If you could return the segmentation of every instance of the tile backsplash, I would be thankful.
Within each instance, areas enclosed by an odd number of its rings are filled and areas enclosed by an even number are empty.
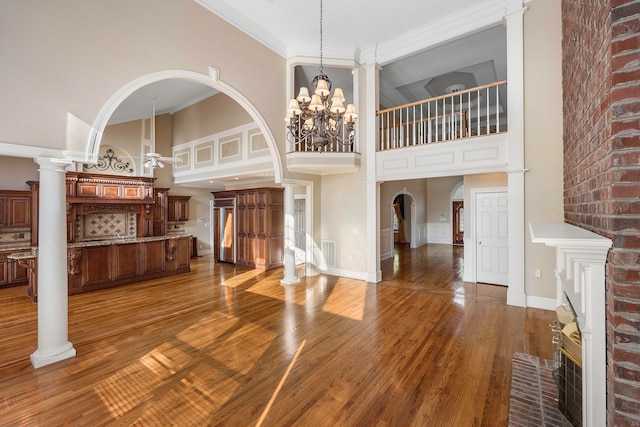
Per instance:
[[[14,229],[5,229],[0,232],[0,249],[5,248],[31,247],[31,228],[16,228]]]
[[[120,237],[136,237],[136,214],[125,212],[116,212],[112,213],[98,213],[81,215],[77,216],[75,225],[76,241],[84,241],[114,239]]]

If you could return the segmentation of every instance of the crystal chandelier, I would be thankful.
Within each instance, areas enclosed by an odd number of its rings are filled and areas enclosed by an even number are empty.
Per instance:
[[[344,106],[345,97],[341,88],[336,88],[330,98],[332,84],[323,69],[323,2],[320,0],[320,67],[319,74],[314,77],[312,83],[314,91],[310,97],[308,87],[301,87],[297,98],[290,99],[285,120],[287,124],[287,138],[290,143],[300,149],[303,146],[312,150],[327,151],[336,148],[338,143],[352,148],[355,136],[355,123],[358,116],[354,103]]]

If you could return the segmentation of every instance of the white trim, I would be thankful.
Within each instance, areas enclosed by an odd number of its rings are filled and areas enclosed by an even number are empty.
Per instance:
[[[421,27],[410,31],[388,40],[356,50],[356,60],[364,65],[373,63],[386,64],[414,53],[436,47],[448,41],[460,38],[500,24],[505,14],[505,0],[490,0],[479,2],[475,5]]]
[[[582,424],[588,427],[605,426],[607,417],[607,381],[607,365],[606,289],[605,267],[609,250],[612,246],[611,240],[582,228],[564,223],[529,224],[532,243],[543,243],[556,249],[556,304],[565,306],[570,303],[580,329],[582,340]]]
[[[495,193],[502,192],[508,195],[508,187],[478,187],[476,188],[470,188],[469,203],[469,210],[467,211],[467,223],[468,227],[465,228],[464,243],[464,264],[463,281],[477,282],[477,254],[476,256],[477,246],[476,199],[478,194],[485,193]],[[511,255],[509,258],[509,269],[511,269]],[[510,234],[509,241],[513,238]]]
[[[527,307],[535,308],[553,311],[557,308],[558,304],[555,298],[547,298],[527,295],[526,299],[527,303]]]
[[[286,56],[287,48],[287,44],[239,12],[233,7],[222,1],[206,0],[194,0],[199,4],[262,44],[283,56]]]
[[[96,162],[102,135],[110,117],[118,106],[137,89],[152,83],[168,79],[181,79],[196,82],[213,88],[225,94],[237,102],[240,106],[244,108],[262,132],[270,149],[274,172],[275,183],[281,183],[283,179],[283,170],[281,158],[276,140],[267,123],[255,106],[242,94],[231,86],[220,80],[220,72],[213,67],[209,67],[209,75],[186,70],[166,70],[152,73],[138,78],[126,84],[110,97],[100,110],[97,115],[90,133],[86,149],[85,162],[92,163]]]
[[[525,232],[524,167],[524,21],[523,16],[526,10],[522,5],[522,0],[505,0],[505,16],[507,47],[507,78],[509,86],[507,95],[509,140],[508,159],[508,202],[509,266],[507,300],[507,304],[526,307],[525,276]]]
[[[329,267],[321,267],[320,270],[324,274],[342,277],[359,280],[368,281],[366,272],[348,270],[339,268]]]

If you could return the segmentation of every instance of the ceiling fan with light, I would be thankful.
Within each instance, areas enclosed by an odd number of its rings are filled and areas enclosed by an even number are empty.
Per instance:
[[[156,128],[155,124],[156,108],[156,96],[153,96],[153,102],[150,131],[151,135],[151,152],[145,153],[143,163],[145,168],[155,169],[159,167],[164,168],[166,163],[174,164],[183,162],[182,160],[176,157],[166,157],[157,152],[156,151]]]

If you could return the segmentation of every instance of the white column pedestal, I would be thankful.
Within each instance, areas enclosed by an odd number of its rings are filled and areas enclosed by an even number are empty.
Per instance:
[[[68,289],[67,266],[66,211],[65,164],[59,160],[38,158],[40,183],[39,188],[39,210],[38,265],[37,269],[38,285],[38,348],[31,356],[32,365],[37,368],[76,356],[76,350],[68,340]]]
[[[294,207],[295,201],[293,184],[285,184],[284,197],[284,276],[281,281],[281,285],[291,285],[299,282],[300,280],[295,273],[295,216]]]

